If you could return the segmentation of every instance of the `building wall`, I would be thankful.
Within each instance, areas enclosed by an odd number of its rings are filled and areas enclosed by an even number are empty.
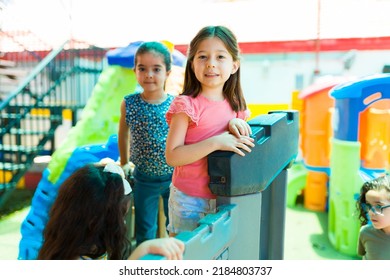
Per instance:
[[[362,50],[360,51],[333,51],[321,52],[317,59],[315,53],[301,52],[303,53],[288,53],[242,54],[241,67],[241,73],[242,85],[246,99],[249,104],[253,104],[264,103],[268,104],[291,103],[291,93],[295,90],[300,90],[310,85],[318,77],[329,75],[349,75],[359,77],[383,72],[384,65],[390,65],[390,50]],[[315,75],[315,70],[319,70],[319,75]],[[345,69],[345,65],[350,66],[349,69]]]

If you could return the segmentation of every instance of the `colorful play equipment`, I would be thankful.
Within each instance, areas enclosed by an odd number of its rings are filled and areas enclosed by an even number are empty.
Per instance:
[[[329,221],[328,233],[330,241],[337,251],[356,257],[356,250],[359,226],[356,210],[356,198],[364,181],[371,179],[389,171],[390,161],[390,76],[386,74],[379,74],[360,78],[338,77],[317,83],[302,91],[298,96],[302,100],[301,109],[300,144],[302,156],[289,170],[288,183],[287,206],[294,206],[299,194],[303,193],[304,207],[314,211],[329,211],[328,217]]]
[[[273,111],[284,111],[289,110],[291,109],[288,103],[284,104],[281,103],[277,104],[259,104],[251,103],[247,105],[250,112],[250,116],[249,116],[248,120],[250,120],[260,115],[268,114],[268,112]]]
[[[298,195],[304,192],[304,204],[305,208],[315,211],[325,211],[327,207],[328,180],[329,176],[330,144],[329,140],[332,136],[331,123],[332,112],[334,105],[334,99],[329,96],[329,90],[340,83],[349,80],[349,78],[341,77],[328,77],[319,80],[299,93],[295,93],[297,96],[292,101],[300,100],[299,109],[300,113],[300,139],[301,157],[289,171],[289,181],[288,186],[289,190],[288,201],[288,206],[294,206]]]
[[[297,166],[290,169],[291,191],[289,197],[289,206],[293,206],[298,195],[303,191],[304,193],[304,204],[305,208],[315,211],[326,211],[328,204],[328,190],[330,170],[331,138],[333,137],[332,118],[334,110],[335,99],[328,93],[336,86],[343,83],[357,81],[357,78],[347,77],[332,77],[312,85],[299,93],[298,99],[303,101],[299,109],[301,113],[300,126],[300,146],[302,155],[302,159],[296,163]],[[377,166],[381,169],[384,161],[387,161],[379,151],[372,148],[373,143],[383,143],[387,137],[384,129],[378,130],[378,123],[385,125],[387,103],[375,102],[367,112],[362,112],[362,117],[357,125],[364,136],[359,139],[363,144],[361,158],[364,162],[363,167],[373,169]],[[304,185],[295,183],[307,180]],[[382,158],[382,164],[378,164],[378,158]]]
[[[351,256],[356,256],[358,235],[360,225],[357,217],[356,200],[363,182],[371,179],[389,171],[390,163],[390,74],[379,74],[365,77],[356,81],[338,85],[330,91],[330,96],[335,99],[335,107],[333,119],[333,137],[331,141],[331,148],[329,194],[328,235],[330,241],[336,250]]]

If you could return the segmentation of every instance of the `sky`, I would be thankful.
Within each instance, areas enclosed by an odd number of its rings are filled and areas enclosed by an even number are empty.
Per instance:
[[[390,36],[390,0],[108,0],[6,0],[10,2],[1,16],[2,30],[29,29],[45,41],[54,46],[62,43],[67,39],[72,38],[85,41],[91,44],[104,47],[118,47],[125,46],[134,41],[159,40],[168,40],[175,44],[188,44],[200,28],[206,25],[225,25],[232,29],[240,42],[299,40],[309,40],[319,38],[346,38]]]

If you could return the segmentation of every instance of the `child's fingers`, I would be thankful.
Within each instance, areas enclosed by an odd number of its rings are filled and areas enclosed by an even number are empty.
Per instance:
[[[252,133],[251,127],[246,123],[244,123],[243,131],[241,135],[248,136],[250,136]]]
[[[235,127],[232,127],[231,133],[238,138],[238,136],[239,138],[241,134],[240,130],[237,126],[233,126]]]
[[[251,152],[251,147],[253,147],[256,145],[252,142],[254,142],[254,139],[250,137],[245,136],[241,136],[236,143],[234,151],[235,152],[240,155],[245,157],[245,153],[241,150],[243,150],[249,153]]]
[[[238,134],[237,136],[236,134],[237,137],[242,136],[247,136],[251,135],[251,129],[249,125],[247,123],[243,122],[242,124],[238,125],[235,127]]]
[[[172,256],[174,260],[179,260],[183,259],[183,255],[184,249],[185,247],[183,242],[177,239],[173,239],[174,243],[172,244],[173,252]]]
[[[183,242],[177,239],[173,238],[169,238],[164,241],[166,241],[166,245],[164,249],[164,253],[165,257],[169,260],[180,260],[183,258],[183,254],[185,246]]]

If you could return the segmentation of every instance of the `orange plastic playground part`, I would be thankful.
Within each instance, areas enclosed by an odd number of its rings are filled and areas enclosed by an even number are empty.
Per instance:
[[[304,192],[304,208],[315,211],[325,211],[327,204],[327,189],[328,177],[326,173],[322,172],[308,171],[307,175],[306,186]]]
[[[369,108],[360,114],[360,121],[359,140],[361,143],[361,161],[362,167],[370,169],[384,169],[389,170],[390,156],[390,100],[382,100],[383,102],[374,103],[372,107]]]
[[[322,167],[329,167],[330,149],[330,144],[329,140],[332,136],[332,130],[330,129],[331,121],[331,110],[334,106],[334,99],[329,96],[329,90],[335,85],[331,85],[312,92],[306,92],[306,95],[299,97],[304,99],[302,111],[302,123],[301,134],[302,152],[305,163],[307,166]]]
[[[330,167],[331,141],[333,135],[332,122],[332,118],[335,102],[333,98],[329,95],[329,91],[338,84],[348,79],[344,77],[332,77],[334,78],[318,81],[304,90],[299,94],[298,98],[302,100],[301,113],[301,126],[300,130],[301,140],[301,147],[304,164],[308,170],[306,182],[304,189],[304,204],[305,208],[315,211],[326,211],[328,195],[328,175],[327,171]]]

